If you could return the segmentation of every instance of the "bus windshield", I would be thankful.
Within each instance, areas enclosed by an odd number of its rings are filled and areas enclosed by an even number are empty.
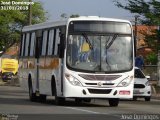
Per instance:
[[[68,68],[73,69],[76,71],[87,72],[118,72],[131,70],[133,62],[133,57],[132,51],[133,53],[133,47],[131,34],[113,33],[108,33],[90,32],[92,33],[80,31],[82,32],[75,32],[74,34],[73,30],[70,34],[69,32],[67,43],[67,47],[66,60]]]

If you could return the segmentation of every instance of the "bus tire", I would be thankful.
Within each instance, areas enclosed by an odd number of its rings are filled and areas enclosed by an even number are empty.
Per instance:
[[[52,95],[56,96],[55,97],[55,104],[58,105],[64,105],[65,103],[65,98],[61,97],[58,97],[57,94],[56,85],[54,77],[52,80],[51,86],[52,84]]]
[[[36,95],[37,94],[33,93],[33,89],[31,80],[30,78],[28,83],[29,93],[29,97],[30,101],[35,102],[37,99]]]
[[[61,97],[59,97],[58,98],[57,93],[55,89],[55,104],[58,105],[64,105],[65,103],[65,98]]]
[[[39,97],[40,102],[46,102],[46,95],[42,95],[42,93]]]
[[[109,99],[109,105],[112,107],[117,107],[119,103],[119,99],[117,98],[113,98]]]

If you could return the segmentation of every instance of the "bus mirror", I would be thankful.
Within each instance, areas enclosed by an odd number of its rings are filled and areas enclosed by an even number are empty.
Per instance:
[[[63,58],[64,56],[65,42],[65,36],[66,35],[62,34],[60,36],[60,44],[58,44],[58,54],[60,58]]]

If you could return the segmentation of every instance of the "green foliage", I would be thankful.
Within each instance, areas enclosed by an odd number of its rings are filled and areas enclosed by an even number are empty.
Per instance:
[[[115,5],[126,10],[130,11],[130,12],[135,14],[139,16],[139,21],[142,24],[150,26],[158,26],[160,27],[160,1],[158,0],[125,0],[125,3],[124,0],[114,0],[112,1],[116,4]],[[147,34],[149,33],[144,34],[145,36],[145,41],[149,47],[151,47],[154,51],[158,51],[156,50],[160,49],[160,29],[158,31],[158,29],[151,32],[154,34]],[[154,63],[158,64],[156,62],[157,60],[155,52],[154,54],[150,54],[148,57],[148,60],[152,62],[150,63]]]
[[[75,18],[80,16],[77,14],[73,14],[69,17],[71,18]]]
[[[157,35],[159,35],[158,30],[157,29],[153,29],[153,26],[152,28],[148,28],[150,29],[150,34],[149,31],[143,30],[139,31],[140,33],[144,35],[145,39],[144,37],[145,42],[150,49],[151,47],[153,51],[157,51],[158,47],[157,41],[158,39]]]
[[[69,16],[65,13],[62,13],[61,16],[61,18],[65,19],[68,18],[74,18],[79,17],[79,14],[73,14],[68,17]]]
[[[148,63],[154,65],[156,65],[158,61],[158,59],[157,54],[156,54],[152,52],[153,53],[148,54],[146,57],[147,64]]]
[[[144,24],[153,25],[160,25],[160,1],[156,0],[146,0],[148,1],[144,0],[125,0],[127,3],[124,4],[124,0],[113,0],[116,6],[117,6],[124,9],[128,10],[132,13],[138,14],[140,17],[138,18],[142,20],[140,21]]]
[[[20,40],[20,33],[23,26],[28,25],[28,20],[29,10],[1,10],[0,13],[0,46],[0,51],[4,51],[9,47]],[[32,24],[40,23],[45,21],[46,19],[45,13],[46,15],[46,13],[43,8],[41,3],[38,2],[34,2],[34,5],[32,5]],[[21,1],[25,1],[26,3],[26,0],[13,0],[19,2]],[[7,2],[10,0],[3,0],[5,2]],[[3,1],[1,0],[0,1]]]

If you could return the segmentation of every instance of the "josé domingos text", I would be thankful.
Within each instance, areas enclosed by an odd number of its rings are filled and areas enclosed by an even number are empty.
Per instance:
[[[2,5],[33,5],[35,3],[33,2],[22,2],[24,1],[20,2],[15,1],[11,1],[5,2],[7,1],[1,1],[0,5],[1,4]]]

